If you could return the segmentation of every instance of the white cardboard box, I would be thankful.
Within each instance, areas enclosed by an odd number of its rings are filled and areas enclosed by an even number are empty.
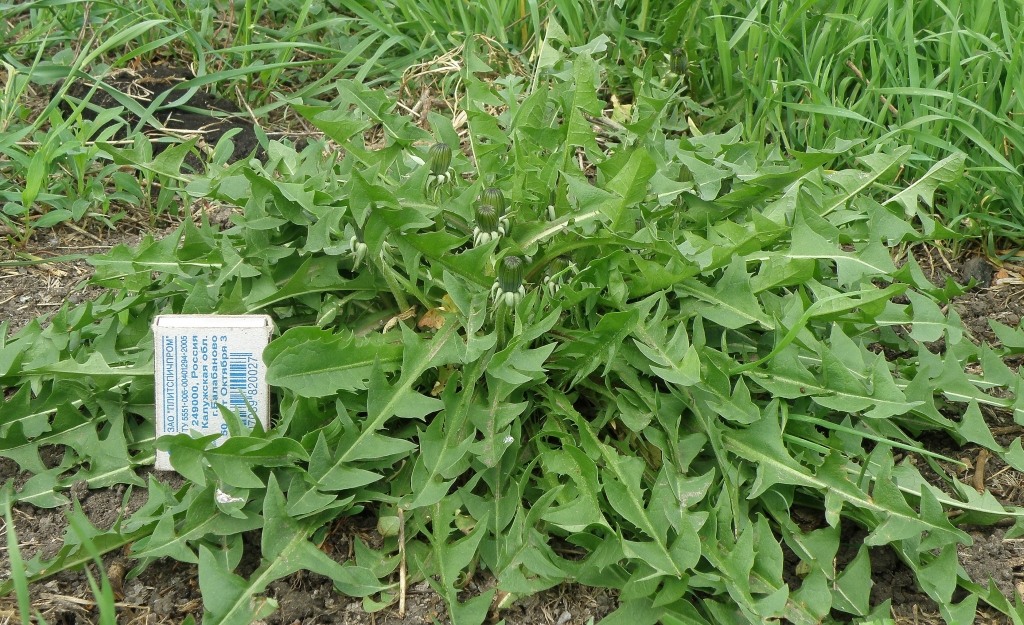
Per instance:
[[[268,428],[268,398],[265,365],[261,357],[273,330],[271,318],[265,315],[160,315],[154,320],[156,399],[156,436],[198,431],[204,434],[221,433],[227,436],[227,428],[217,405],[222,405],[240,415],[242,422],[251,429],[258,418],[264,427]],[[157,451],[155,469],[172,470],[168,452]]]

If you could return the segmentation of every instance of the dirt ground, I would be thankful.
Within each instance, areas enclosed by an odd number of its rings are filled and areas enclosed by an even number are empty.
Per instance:
[[[401,618],[394,607],[372,615],[364,612],[360,601],[334,593],[330,581],[315,574],[301,573],[273,583],[267,593],[279,601],[280,609],[265,621],[269,624],[302,625],[329,623],[352,625],[447,623],[443,601],[423,582],[409,588],[407,613]],[[115,552],[105,559],[106,572],[118,593],[119,622],[137,624],[179,623],[189,615],[201,619],[202,609],[196,566],[171,561],[158,561],[135,577],[125,576],[133,564]],[[996,268],[980,257],[954,261],[934,250],[919,249],[914,252],[924,270],[940,284],[948,275],[963,283],[973,277],[979,285],[953,302],[974,340],[996,343],[987,321],[992,318],[1015,327],[1024,316],[1024,280],[1013,265]],[[84,261],[0,268],[0,321],[8,321],[13,332],[37,316],[50,314],[66,301],[79,302],[95,296],[98,291],[81,286],[92,270]],[[599,621],[617,607],[616,594],[604,590],[565,585],[520,601],[499,615],[509,624],[536,625],[573,625]],[[975,544],[960,549],[960,563],[974,580],[983,584],[990,575],[1007,597],[1024,590],[1024,540],[1004,540],[1005,527],[968,528]],[[941,623],[937,607],[915,586],[911,572],[889,551],[880,547],[870,551],[874,581],[872,605],[892,599],[892,613],[897,623]],[[50,624],[94,623],[97,616],[86,576],[81,571],[61,573],[32,587],[33,602]],[[132,244],[153,228],[148,224],[130,219],[120,222],[118,231],[64,227],[37,235],[24,251],[43,259],[81,251],[100,252],[120,243]],[[59,549],[67,524],[64,509],[43,510],[19,503],[14,510],[15,525],[24,557],[51,556]],[[144,503],[144,490],[133,491],[125,502],[125,486],[89,491],[83,484],[70,490],[94,525],[107,529],[121,515],[129,515]],[[990,457],[981,476],[984,486],[1007,505],[1024,505],[1024,476]],[[943,436],[927,442],[931,449],[961,460],[969,467],[956,475],[968,484],[978,481],[979,448],[961,447]],[[373,538],[373,522],[348,521],[329,551],[336,554],[347,553],[354,536]],[[1024,432],[1007,414],[986,413],[1000,443],[1007,444]],[[0,597],[0,624],[19,622],[14,596]],[[12,461],[0,458],[0,483],[13,479],[16,485],[26,478]],[[480,575],[467,589],[468,594],[485,591],[494,581]],[[1009,622],[988,611],[977,614],[976,624]],[[15,250],[0,246],[0,261],[15,259]],[[6,577],[9,566],[5,553],[0,558],[0,578]],[[850,558],[858,548],[855,532],[850,541]],[[168,231],[174,224],[165,222],[155,230]],[[159,479],[174,481],[182,478],[161,474]]]
[[[351,625],[417,625],[448,621],[444,603],[425,581],[409,586],[405,617],[399,616],[395,607],[370,615],[363,610],[361,600],[336,593],[330,580],[317,574],[301,572],[271,584],[266,594],[279,602],[279,609],[262,623],[269,625],[301,625],[324,624]],[[145,625],[180,623],[189,615],[201,620],[202,606],[196,566],[170,560],[158,560],[133,579],[126,575],[134,564],[117,552],[104,558],[105,570],[117,595],[118,623]],[[507,622],[528,625],[567,625],[597,622],[617,607],[616,597],[609,591],[565,585],[522,600],[500,614]],[[83,572],[64,572],[32,588],[33,604],[50,623],[81,624],[97,622],[89,584]],[[29,558],[38,553],[51,558],[58,550],[67,525],[63,510],[42,510],[19,504],[15,510],[15,524],[24,557]],[[133,491],[126,506],[122,506],[126,488],[114,488],[74,493],[89,519],[100,527],[110,527],[121,514],[130,515],[146,501],[143,490]],[[348,554],[355,536],[373,542],[375,538],[375,520],[358,518],[337,521],[345,526],[344,531],[328,532],[330,544],[322,545],[327,553]],[[19,622],[14,596],[0,598],[0,623]],[[466,587],[467,596],[483,592],[493,586],[493,579],[479,576]],[[255,532],[246,536],[246,554],[258,553],[259,534]],[[7,480],[17,469],[6,461],[0,461],[0,480]],[[258,562],[243,560],[239,573],[245,575],[252,573]],[[162,474],[159,478],[180,487],[181,477]],[[0,563],[0,571],[7,568],[6,557]]]

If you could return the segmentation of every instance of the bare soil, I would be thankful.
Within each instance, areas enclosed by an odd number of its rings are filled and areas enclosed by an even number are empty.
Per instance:
[[[229,161],[235,161],[254,153],[261,158],[262,150],[256,137],[254,125],[229,102],[196,88],[185,88],[189,81],[196,77],[190,68],[165,63],[149,64],[139,63],[134,66],[118,69],[106,75],[88,80],[78,80],[69,85],[60,106],[67,113],[81,100],[88,100],[89,106],[82,110],[83,117],[91,120],[96,118],[95,109],[110,109],[123,105],[111,94],[116,92],[120,97],[127,96],[153,115],[149,122],[142,124],[143,132],[151,142],[154,153],[159,153],[180,139],[197,138],[197,146],[204,152],[211,150],[226,133],[232,132],[233,149]],[[121,116],[130,128],[139,126],[140,118],[131,112],[125,112]],[[185,161],[193,170],[202,171],[202,160],[190,154]],[[127,129],[121,128],[115,135],[115,140],[131,139]],[[53,91],[54,97],[60,92],[62,85],[58,84]]]

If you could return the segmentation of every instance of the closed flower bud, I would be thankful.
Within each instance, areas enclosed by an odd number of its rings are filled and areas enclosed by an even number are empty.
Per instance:
[[[505,199],[501,190],[495,187],[489,187],[483,191],[480,200],[481,204],[488,205],[488,204],[496,208],[498,217],[503,216],[506,208]]]
[[[484,232],[489,233],[499,231],[499,223],[500,215],[497,208],[493,205],[485,203],[476,206],[475,211],[475,216],[476,226],[480,232]]]
[[[561,275],[567,271],[572,265],[571,261],[567,258],[563,256],[559,256],[549,262],[545,270],[545,275],[553,278]]]
[[[440,176],[445,174],[451,166],[452,158],[452,151],[451,147],[444,143],[439,142],[431,146],[428,153],[430,169],[431,173],[436,176]]]
[[[680,76],[685,75],[688,67],[688,59],[686,53],[682,48],[676,47],[671,52],[670,60],[671,64],[671,71]]]
[[[573,265],[566,257],[557,257],[548,264],[545,270],[545,274],[543,280],[543,284],[549,295],[553,296],[558,292],[566,274],[570,271]]]
[[[522,290],[523,286],[522,282],[525,268],[525,262],[522,256],[509,255],[503,258],[498,269],[498,284],[499,288],[502,293],[518,293]]]
[[[353,265],[353,269],[357,269],[365,257],[368,249],[367,244],[361,240],[359,236],[357,235],[351,237],[350,242],[350,249],[354,260]]]
[[[496,206],[483,202],[474,207],[475,225],[473,229],[473,246],[480,246],[498,240],[509,232],[509,223],[507,218],[502,215]]]

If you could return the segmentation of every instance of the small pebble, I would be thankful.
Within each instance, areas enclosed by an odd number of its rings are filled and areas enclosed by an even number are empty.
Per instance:
[[[174,610],[174,603],[172,593],[159,596],[155,599],[152,606],[153,612],[159,615],[170,615]]]
[[[991,286],[994,270],[984,257],[974,257],[965,262],[961,269],[961,279],[964,284],[969,283],[973,278],[977,283],[977,287],[986,288]]]
[[[127,584],[128,587],[125,592],[125,601],[129,603],[141,603],[144,599],[147,589],[142,583],[137,580],[133,580]]]

